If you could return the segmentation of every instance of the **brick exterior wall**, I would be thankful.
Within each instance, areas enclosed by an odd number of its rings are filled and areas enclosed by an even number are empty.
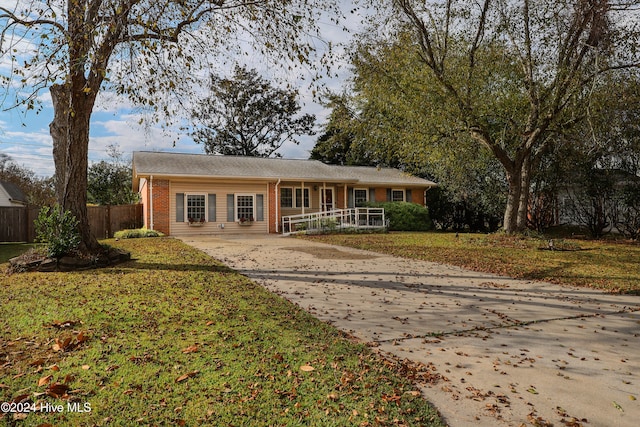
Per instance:
[[[377,187],[379,188],[375,188],[375,198],[374,202],[386,202],[387,200],[387,188],[383,188]]]
[[[411,194],[411,198],[409,199],[408,197],[407,201],[410,202],[425,206],[425,203],[424,190],[420,189],[412,189]]]
[[[153,179],[152,184],[153,210],[153,229],[168,235],[170,234],[170,211],[169,188],[169,180],[161,180]]]
[[[147,185],[144,189],[144,194],[148,197],[152,191],[153,203],[153,229],[169,235],[170,233],[170,225],[171,221],[170,214],[170,181],[162,179],[154,179],[151,185]],[[281,230],[276,225],[280,220],[282,213],[280,209],[276,209],[276,204],[278,200],[276,193],[276,183],[272,182],[268,184],[267,202],[265,207],[267,210],[265,219],[268,221],[268,233],[276,233]],[[335,186],[334,205],[337,209],[345,209],[345,186]],[[407,201],[424,205],[424,192],[418,189],[413,189],[411,193],[411,200],[407,199]],[[387,201],[387,187],[375,187],[375,202],[383,202]],[[148,227],[151,223],[151,214],[145,202],[145,223]]]
[[[336,208],[339,209],[346,209],[345,202],[344,204],[346,186],[345,188],[345,186],[340,187],[340,186],[336,188],[336,192],[335,197],[336,197],[335,204]]]
[[[424,195],[424,190],[415,188],[411,190],[411,194],[410,198],[405,192],[406,202],[416,203],[425,206]],[[390,187],[375,187],[375,202],[387,202],[387,192]],[[404,187],[397,187],[398,189],[402,189]]]

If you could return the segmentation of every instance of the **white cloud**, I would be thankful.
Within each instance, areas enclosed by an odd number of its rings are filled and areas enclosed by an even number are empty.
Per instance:
[[[127,115],[108,120],[97,120],[92,123],[92,135],[90,139],[90,149],[94,153],[89,156],[94,161],[101,160],[107,157],[107,147],[115,144],[125,156],[129,156],[133,151],[169,151],[202,153],[202,147],[194,143],[190,138],[176,130],[164,130],[158,127],[147,127],[138,124],[139,115]]]
[[[0,134],[0,152],[9,155],[14,162],[19,165],[33,171],[39,176],[44,177],[53,175],[54,169],[52,154],[52,141],[47,128],[40,128],[29,131],[5,131]],[[5,127],[3,122],[0,126]]]
[[[186,133],[175,128],[167,131],[152,125],[146,127],[138,124],[141,115],[132,113],[133,107],[127,98],[110,93],[100,92],[93,114],[89,150],[90,163],[107,158],[107,147],[115,143],[126,156],[137,150],[156,150],[182,152],[203,153],[203,146],[194,143]],[[0,112],[0,151],[10,155],[15,161],[42,176],[51,176],[54,171],[52,156],[52,143],[47,125],[53,116],[50,92],[44,89],[38,96],[44,111],[38,116],[31,112],[27,115],[24,111]],[[321,19],[321,38],[315,43],[320,56],[326,47],[325,42],[331,42],[335,58],[331,76],[326,76],[320,80],[324,88],[337,92],[341,91],[350,72],[348,62],[348,45],[344,44],[357,32],[361,25],[360,15],[349,13],[353,8],[353,0],[341,0],[346,20],[337,26],[328,16]],[[315,114],[317,119],[316,129],[319,133],[330,112],[320,104],[312,92],[319,87],[310,85],[314,72],[300,68],[289,71],[285,65],[278,67],[264,59],[249,54],[235,57],[251,68],[256,68],[261,75],[274,81],[278,86],[284,80],[299,90],[303,113]],[[317,139],[316,135],[300,137],[301,145],[287,144],[278,151],[286,158],[307,158]],[[212,60],[211,70],[218,73],[232,69],[232,60],[229,56]],[[15,0],[0,0],[0,5],[15,6]],[[283,60],[275,55],[268,60]],[[0,60],[0,67],[6,64],[4,60]]]

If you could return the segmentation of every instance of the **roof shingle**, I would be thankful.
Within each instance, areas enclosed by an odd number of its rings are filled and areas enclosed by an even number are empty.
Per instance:
[[[164,176],[200,177],[260,179],[272,179],[344,182],[348,183],[428,186],[436,186],[433,182],[407,174],[397,169],[355,166],[347,166],[327,165],[317,160],[306,160],[193,154],[153,152],[133,152],[133,159],[134,178],[153,175]]]
[[[10,200],[23,203],[27,203],[27,198],[26,196],[19,187],[12,183],[7,181],[0,181],[0,185],[8,195]]]

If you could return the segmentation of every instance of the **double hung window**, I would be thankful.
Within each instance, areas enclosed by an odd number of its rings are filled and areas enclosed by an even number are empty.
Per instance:
[[[354,202],[356,207],[361,206],[367,202],[368,202],[369,191],[370,190],[361,188],[358,188],[354,189]]]
[[[286,208],[291,208],[294,206],[293,203],[293,189],[290,187],[283,187],[281,188],[280,199],[280,203],[281,207]]]
[[[295,203],[297,208],[303,207],[308,208],[310,207],[309,188],[304,188],[304,197],[303,194],[302,188],[297,188],[295,189],[296,197],[296,203]]]
[[[310,208],[310,189],[305,187],[304,189],[300,187],[295,188],[289,187],[282,187],[280,190],[280,206],[283,208],[300,208],[304,206],[306,208]]]
[[[186,198],[186,202],[187,220],[190,222],[206,222],[206,196],[203,194],[187,194]]]
[[[255,195],[236,195],[236,220],[241,221],[239,222],[254,221],[255,219]]]
[[[396,202],[404,202],[405,200],[405,192],[406,191],[402,190],[393,189],[391,193],[391,201]]]

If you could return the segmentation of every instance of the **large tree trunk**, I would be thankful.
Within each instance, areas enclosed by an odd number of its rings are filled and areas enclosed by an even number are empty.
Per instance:
[[[520,174],[520,186],[521,186],[519,203],[517,217],[517,223],[516,230],[520,232],[524,231],[528,225],[529,203],[531,179],[531,159],[529,155],[524,159]]]
[[[530,184],[531,182],[531,161],[530,154],[526,152],[520,152],[515,155],[515,160],[511,162],[504,162],[502,163],[506,173],[508,186],[508,193],[503,225],[504,231],[508,234],[518,233],[524,231],[527,227],[527,219],[529,211]]]
[[[519,171],[514,168],[506,171],[507,176],[508,188],[507,203],[505,209],[503,224],[504,231],[509,235],[518,231],[518,215],[521,192],[521,179]]]
[[[65,210],[69,210],[79,222],[78,229],[81,239],[80,251],[85,252],[95,252],[101,248],[97,240],[91,233],[88,220],[87,209],[87,177],[88,161],[89,127],[93,98],[84,94],[73,94],[70,83],[63,85],[53,85],[50,89],[54,110],[54,118],[50,126],[50,133],[53,139],[53,154],[55,166],[55,185],[57,202]]]

